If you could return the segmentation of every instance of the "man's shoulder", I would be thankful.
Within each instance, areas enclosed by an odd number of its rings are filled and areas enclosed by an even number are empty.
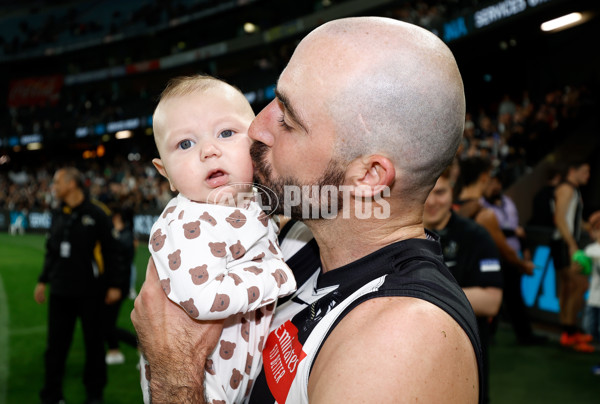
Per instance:
[[[452,230],[453,234],[460,234],[466,238],[471,239],[476,241],[482,238],[486,241],[490,237],[488,231],[482,225],[478,223],[474,220],[457,214],[453,214]],[[490,210],[486,208],[479,213],[485,215],[487,211],[489,215],[494,213]]]
[[[86,198],[83,203],[84,208],[88,210],[97,214],[107,216],[111,216],[111,211],[106,204],[96,199],[92,198]]]
[[[405,327],[413,325],[432,325],[436,323],[427,320],[438,320],[442,317],[447,320],[455,322],[444,310],[434,304],[422,299],[408,296],[383,296],[371,299],[359,305],[346,316],[349,318],[356,317],[359,321],[363,322],[365,326],[375,326],[384,324],[389,328],[396,328],[401,332],[407,331]]]
[[[383,381],[381,389],[389,389],[386,394],[402,396],[402,390],[411,389],[413,384],[423,380],[431,372],[426,369],[434,364],[445,374],[450,375],[449,369],[460,370],[469,375],[471,380],[470,388],[477,385],[477,369],[474,349],[467,335],[452,317],[436,305],[420,299],[409,297],[380,297],[363,302],[350,312],[331,333],[320,352],[311,375],[318,378],[333,374],[343,374],[341,367],[347,365],[368,370],[369,383],[379,384],[391,374],[399,375],[395,379],[399,385],[389,386]],[[352,372],[348,371],[342,380],[330,380],[347,386],[354,385]],[[315,394],[319,394],[319,380],[313,379],[310,383],[315,386]],[[423,392],[418,388],[413,391],[418,395]],[[448,382],[458,381],[449,376]],[[357,389],[356,394],[362,394],[361,389]],[[351,364],[344,358],[352,358]]]
[[[460,325],[445,311],[433,303],[417,298],[405,296],[383,296],[365,301],[349,312],[335,329],[327,340],[326,345],[350,344],[355,345],[356,341],[361,339],[372,344],[384,346],[390,344],[402,346],[409,343],[421,346],[427,343],[428,336],[434,333],[441,335],[443,330],[451,327],[457,330],[461,330]],[[468,341],[467,335],[461,331],[466,341]],[[351,338],[349,338],[349,331],[351,331]],[[398,341],[403,341],[399,345]]]
[[[555,196],[560,197],[567,197],[571,196],[575,193],[576,187],[572,184],[568,182],[564,181],[555,187],[554,192]]]
[[[327,340],[326,344],[335,345],[347,343],[354,345],[357,340],[363,339],[372,343],[382,345],[395,344],[399,341],[403,341],[402,345],[408,343],[419,345],[426,342],[425,336],[436,332],[441,334],[441,330],[450,327],[461,329],[460,325],[445,311],[433,303],[417,298],[405,296],[383,296],[376,298],[370,299],[360,304],[346,315]],[[348,339],[349,330],[352,334],[352,338]],[[468,340],[467,335],[463,333],[464,337]]]

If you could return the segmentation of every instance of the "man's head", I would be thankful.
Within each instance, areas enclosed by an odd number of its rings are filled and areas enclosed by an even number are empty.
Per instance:
[[[573,185],[578,186],[586,185],[589,180],[590,174],[590,166],[587,162],[583,161],[575,161],[567,164],[567,169],[565,179],[573,184]]]
[[[249,191],[252,178],[252,164],[249,153],[251,142],[247,135],[248,128],[254,116],[252,109],[243,94],[239,90],[228,84],[212,77],[205,76],[179,77],[171,80],[162,94],[153,118],[153,126],[157,148],[161,158],[152,160],[159,172],[168,179],[172,190],[180,192],[189,199],[199,202],[212,202],[225,193],[235,197],[238,191]]]
[[[425,227],[434,230],[443,230],[446,226],[450,218],[453,199],[453,185],[451,182],[451,168],[449,167],[441,174],[426,200],[424,208],[423,221]]]
[[[56,170],[51,187],[52,192],[55,197],[63,203],[73,197],[73,195],[83,193],[84,187],[84,182],[83,177],[79,170],[73,167],[67,167]]]
[[[362,17],[337,20],[326,23],[309,34],[298,46],[277,84],[277,98],[262,111],[251,126],[250,137],[267,146],[253,145],[257,179],[268,186],[274,184],[313,185],[326,176],[341,179],[342,184],[370,189],[372,193],[380,193],[384,187],[391,187],[393,200],[422,205],[436,179],[453,158],[463,132],[465,104],[462,82],[455,60],[446,45],[433,34],[417,26],[390,19],[374,17]]]
[[[506,181],[504,175],[500,170],[491,176],[484,190],[483,191],[483,195],[488,202],[493,204],[498,201],[502,198],[503,190],[503,186]]]
[[[492,166],[491,161],[487,158],[476,156],[472,157],[469,157],[460,161],[460,180],[461,186],[466,187],[472,186],[476,184],[480,186],[482,192],[487,186],[491,177]]]

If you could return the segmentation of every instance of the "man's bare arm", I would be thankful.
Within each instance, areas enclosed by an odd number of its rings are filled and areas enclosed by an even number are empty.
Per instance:
[[[462,288],[472,306],[474,313],[478,316],[487,316],[485,317],[495,316],[499,311],[502,301],[503,292],[502,288],[494,287],[483,287],[476,286],[472,287],[468,287]]]
[[[192,404],[204,404],[204,380],[206,359],[216,344],[222,331],[223,321],[200,322],[189,317],[180,307],[169,300],[163,291],[152,259],[150,259],[144,284],[135,302],[131,317],[137,332],[140,346],[150,366],[150,389],[153,404],[171,403]]]
[[[310,404],[367,402],[386,403],[454,403],[466,404],[478,402],[479,388],[477,363],[474,350],[467,335],[451,317],[436,306],[419,299],[399,297],[373,299],[363,303],[349,313],[336,327],[323,346],[316,360],[309,380],[308,391]]]
[[[502,259],[519,269],[520,272],[532,276],[535,265],[530,261],[522,260],[517,254],[509,245],[496,217],[492,210],[487,208],[482,210],[476,217],[476,222],[483,226],[488,231],[499,251]]]
[[[561,235],[564,241],[569,246],[569,255],[572,256],[578,248],[574,238],[569,229],[566,219],[569,203],[574,193],[574,191],[572,187],[566,184],[561,184],[555,191],[555,214],[554,216],[555,224]]]

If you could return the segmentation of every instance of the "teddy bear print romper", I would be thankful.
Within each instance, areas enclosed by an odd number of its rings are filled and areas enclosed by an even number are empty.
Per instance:
[[[152,228],[149,247],[156,266],[162,287],[169,299],[179,305],[194,319],[205,320],[225,319],[221,339],[206,364],[205,393],[211,403],[241,403],[249,392],[254,381],[250,378],[259,373],[260,356],[270,325],[274,306],[278,298],[292,293],[297,285],[290,269],[284,262],[277,241],[278,228],[274,220],[265,214],[256,202],[249,202],[245,208],[192,202],[181,194],[170,201]],[[147,365],[142,357],[141,380],[145,403],[149,403]]]

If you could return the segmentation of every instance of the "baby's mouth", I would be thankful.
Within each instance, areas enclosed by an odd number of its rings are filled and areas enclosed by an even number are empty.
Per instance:
[[[223,170],[217,169],[218,170],[213,170],[209,172],[207,176],[206,181],[208,185],[215,188],[224,185],[228,182],[229,178],[227,173]]]
[[[214,170],[209,173],[208,178],[209,180],[217,178],[222,176],[226,174],[221,170]]]

